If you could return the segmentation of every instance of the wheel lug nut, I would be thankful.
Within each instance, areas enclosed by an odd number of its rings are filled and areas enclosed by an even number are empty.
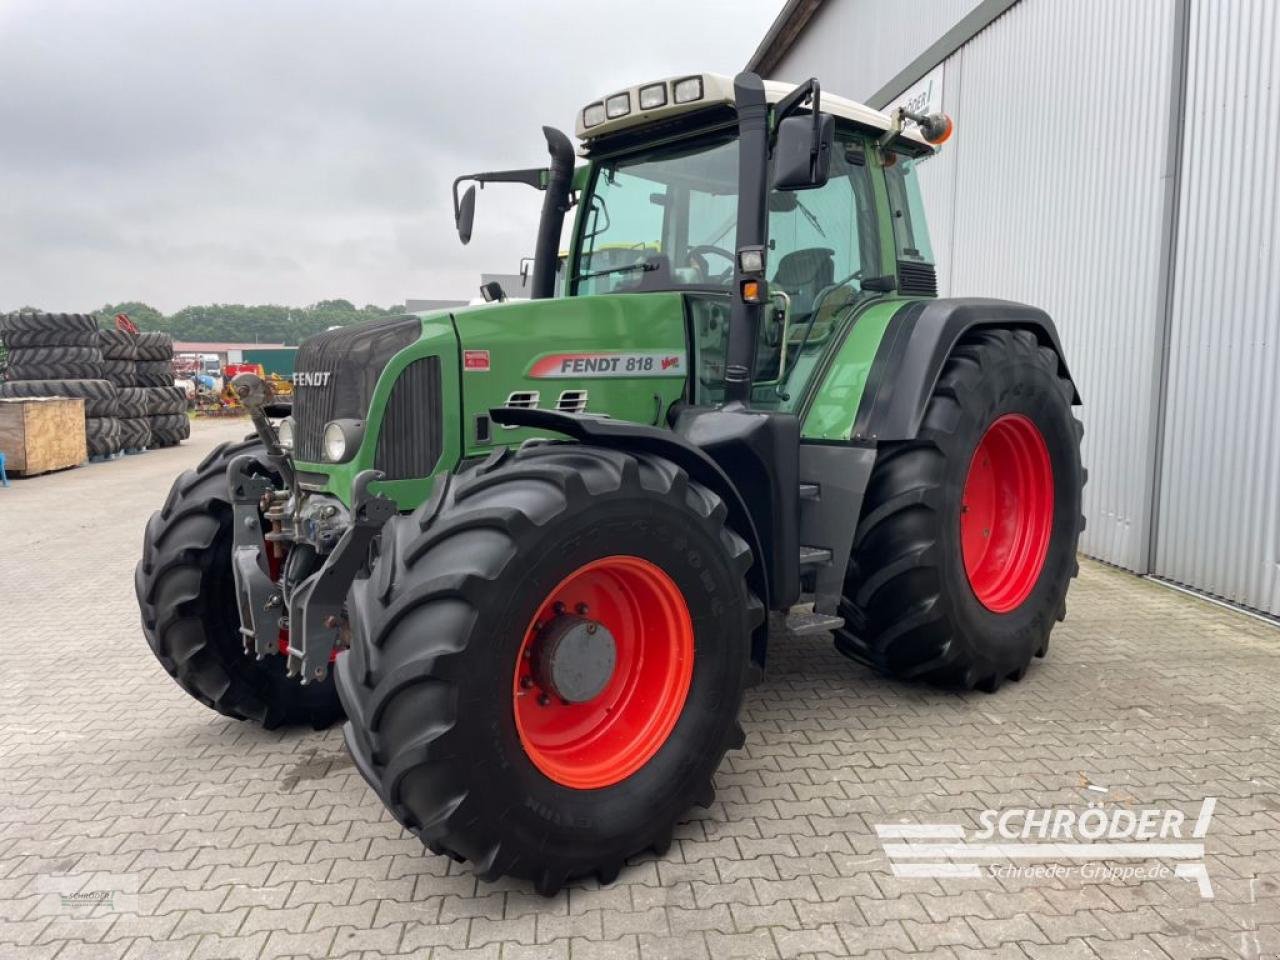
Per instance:
[[[540,706],[545,707],[550,704],[550,697],[544,693],[539,696],[537,701]]]
[[[529,689],[533,687],[534,683],[533,678],[527,675],[520,679],[520,685],[522,689]]]
[[[579,603],[576,608],[576,612],[581,615],[585,616],[588,612],[589,609],[587,603]]]
[[[565,610],[565,603],[557,601],[553,606],[553,609],[556,614],[563,614]]]

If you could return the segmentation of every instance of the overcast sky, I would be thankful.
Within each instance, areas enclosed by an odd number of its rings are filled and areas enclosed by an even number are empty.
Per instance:
[[[479,195],[473,241],[462,248],[453,230],[448,184],[459,172],[545,164],[540,125],[547,122],[572,134],[575,111],[590,100],[623,86],[683,72],[740,70],[782,5],[782,0],[613,0],[355,2],[351,0],[96,0],[0,0],[0,310],[26,305],[73,312],[137,298],[168,312],[189,304],[215,302],[304,304],[335,297],[387,305],[413,297],[474,297],[480,272],[516,272],[520,256],[531,255],[540,194],[521,186],[491,186]]]

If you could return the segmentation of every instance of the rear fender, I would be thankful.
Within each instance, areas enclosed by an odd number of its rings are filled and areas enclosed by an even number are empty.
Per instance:
[[[888,324],[867,379],[853,427],[853,439],[880,442],[912,439],[916,436],[930,398],[947,359],[958,342],[969,332],[985,328],[1028,329],[1058,356],[1059,374],[1073,384],[1072,404],[1082,403],[1070,375],[1054,321],[1043,311],[1020,303],[982,298],[953,298],[916,301],[899,310]]]

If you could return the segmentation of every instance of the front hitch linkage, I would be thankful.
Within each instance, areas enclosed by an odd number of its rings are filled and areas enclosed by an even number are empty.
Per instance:
[[[396,503],[387,497],[369,492],[370,484],[383,478],[381,471],[364,470],[354,478],[351,508],[352,521],[320,569],[290,591],[288,602],[289,624],[288,675],[299,677],[304,685],[325,679],[333,651],[339,647],[342,633],[345,628],[344,605],[348,590],[356,575],[367,560],[371,543],[390,517],[397,513]]]

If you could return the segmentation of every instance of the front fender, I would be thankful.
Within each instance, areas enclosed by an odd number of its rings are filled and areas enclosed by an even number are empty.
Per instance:
[[[777,579],[782,573],[762,538],[753,513],[739,488],[714,458],[677,431],[624,421],[531,408],[502,408],[490,410],[494,423],[553,431],[587,444],[625,450],[633,450],[666,458],[685,470],[691,478],[713,490],[725,503],[728,510],[728,523],[751,547],[755,561],[747,576],[748,582],[768,610],[778,600]],[[768,624],[753,640],[752,660],[763,667]],[[793,497],[797,484],[793,470],[789,477]],[[798,570],[792,574],[798,580]]]

